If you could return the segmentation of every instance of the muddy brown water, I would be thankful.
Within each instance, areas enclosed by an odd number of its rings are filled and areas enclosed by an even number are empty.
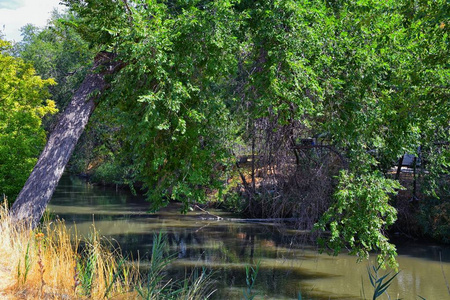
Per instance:
[[[304,299],[372,299],[373,290],[368,279],[367,268],[375,258],[357,264],[355,257],[344,254],[333,256],[318,253],[315,244],[308,235],[303,232],[287,228],[282,228],[277,224],[250,224],[202,219],[203,212],[195,211],[180,215],[180,205],[172,204],[155,214],[147,213],[148,203],[124,191],[117,192],[113,189],[90,185],[75,177],[64,175],[55,192],[49,206],[50,211],[70,224],[75,223],[79,234],[87,236],[91,230],[93,222],[100,233],[119,245],[126,255],[145,258],[151,251],[154,234],[164,232],[171,250],[177,257],[169,271],[169,276],[182,279],[194,268],[205,267],[213,272],[217,290],[214,299],[241,299],[246,285],[245,267],[260,262],[260,267],[254,291],[258,295],[257,299],[297,299],[299,291]],[[450,294],[447,285],[450,280],[450,247],[442,245],[427,245],[414,242],[403,242],[397,245],[400,272],[388,290],[391,299],[450,299]],[[223,217],[231,217],[225,212],[216,210],[210,212]],[[379,299],[389,299],[386,294]]]

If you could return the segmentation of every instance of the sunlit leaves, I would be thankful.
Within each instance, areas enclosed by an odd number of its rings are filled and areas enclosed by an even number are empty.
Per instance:
[[[396,214],[388,199],[400,186],[385,176],[398,158],[406,153],[415,153],[421,145],[431,165],[427,166],[430,175],[448,173],[448,156],[449,80],[448,4],[445,0],[422,3],[411,1],[249,1],[84,1],[66,0],[81,19],[74,26],[94,48],[115,52],[128,65],[112,79],[111,88],[100,104],[99,109],[115,108],[115,117],[120,125],[123,147],[130,162],[134,167],[136,179],[144,182],[154,203],[159,204],[174,198],[186,202],[204,199],[204,190],[221,187],[217,170],[223,170],[233,141],[251,140],[255,138],[251,129],[260,119],[274,125],[265,132],[273,132],[282,126],[298,124],[307,129],[308,136],[292,136],[296,139],[320,135],[349,161],[349,169],[341,175],[335,202],[319,224],[322,229],[330,228],[332,234],[328,244],[337,251],[347,246],[364,258],[370,250],[380,249],[381,255],[392,259],[395,249],[388,243],[383,231],[394,222]],[[265,149],[273,149],[280,145],[264,145]]]
[[[396,160],[405,153],[417,153],[417,148],[422,147],[421,157],[427,157],[427,171],[436,170],[427,174],[428,179],[432,173],[440,176],[447,171],[442,169],[442,160],[438,163],[433,153],[446,153],[445,147],[433,145],[437,143],[448,143],[448,134],[436,134],[448,131],[450,115],[448,111],[449,103],[448,70],[449,57],[440,51],[449,51],[443,32],[438,32],[436,19],[444,11],[448,11],[448,4],[441,0],[431,8],[425,3],[418,5],[408,1],[359,1],[355,3],[342,3],[339,7],[338,22],[334,23],[335,31],[340,33],[338,38],[330,37],[335,46],[329,53],[334,59],[328,81],[339,83],[334,86],[335,91],[325,97],[323,114],[329,117],[323,125],[333,138],[334,143],[344,148],[350,161],[350,173],[341,173],[340,184],[335,195],[335,202],[319,223],[322,229],[330,229],[332,234],[327,245],[335,250],[343,249],[347,244],[351,253],[356,253],[363,257],[371,250],[380,249],[382,257],[392,258],[395,252],[382,231],[395,220],[395,211],[388,201],[389,197],[396,194],[397,184],[381,175],[380,171],[385,172],[394,165]],[[436,185],[425,184],[424,189],[434,190]],[[438,148],[442,151],[422,151],[430,148]]]
[[[45,28],[39,28],[29,24],[25,26],[21,29],[23,38],[21,42],[17,44],[18,55],[27,62],[32,63],[38,74],[43,78],[54,78],[59,84],[55,86],[51,87],[52,99],[54,99],[59,109],[63,109],[70,100],[74,92],[83,79],[86,74],[87,66],[92,63],[94,53],[88,49],[87,45],[70,25],[74,22],[75,16],[67,14],[63,15],[54,10],[52,16]]]
[[[52,79],[44,80],[37,76],[31,65],[25,63],[21,59],[0,53],[0,170],[0,194],[5,194],[11,201],[19,192],[37,160],[38,156],[44,145],[46,138],[45,132],[41,126],[41,121],[44,116],[55,113],[57,110],[53,101],[45,99],[49,96],[48,87],[56,82]],[[0,49],[8,48],[8,43],[0,39]]]
[[[220,188],[220,171],[226,161],[227,150],[224,146],[227,139],[228,110],[224,104],[225,90],[221,89],[236,65],[236,40],[233,32],[237,27],[235,12],[231,9],[233,1],[170,1],[166,2],[148,1],[120,1],[104,5],[103,1],[66,1],[80,18],[76,27],[93,46],[117,53],[117,59],[127,62],[126,66],[113,80],[111,88],[98,109],[110,110],[111,106],[117,108],[115,117],[121,124],[120,136],[123,143],[122,152],[133,165],[135,180],[143,182],[155,207],[171,199],[183,200],[187,203],[205,199],[205,188]]]

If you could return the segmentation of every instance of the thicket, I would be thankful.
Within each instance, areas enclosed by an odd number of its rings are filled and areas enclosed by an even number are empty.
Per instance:
[[[202,1],[82,1],[66,0],[71,16],[55,18],[52,28],[38,32],[24,31],[31,39],[23,39],[22,54],[38,64],[39,58],[31,49],[66,46],[74,53],[64,74],[87,65],[93,54],[100,51],[114,52],[126,66],[110,79],[110,88],[99,101],[90,127],[86,132],[71,163],[73,170],[91,173],[94,180],[131,186],[140,182],[154,209],[172,200],[184,201],[186,210],[192,203],[219,197],[251,216],[274,217],[297,217],[302,228],[331,231],[323,246],[337,251],[347,246],[364,258],[370,250],[381,249],[380,260],[394,262],[395,248],[387,241],[386,230],[401,215],[405,224],[440,239],[448,235],[448,193],[450,150],[449,55],[449,4],[444,0],[431,3],[411,1]],[[405,153],[417,156],[410,177],[399,177],[394,167]],[[42,46],[49,30],[71,34]],[[411,216],[421,215],[415,224],[407,223]],[[67,81],[64,88],[74,89],[77,83]],[[74,40],[80,42],[76,48],[69,43]],[[46,74],[56,66],[51,62]],[[407,190],[401,190],[398,179]]]

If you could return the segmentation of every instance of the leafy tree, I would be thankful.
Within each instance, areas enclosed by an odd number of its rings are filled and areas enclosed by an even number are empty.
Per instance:
[[[234,121],[241,129],[241,138],[246,143],[240,154],[251,154],[251,184],[244,183],[248,204],[246,212],[254,216],[288,217],[297,216],[309,221],[302,223],[306,228],[310,228],[327,207],[332,181],[328,179],[335,172],[322,161],[317,164],[308,165],[312,160],[307,156],[327,152],[311,149],[307,154],[296,149],[303,139],[309,138],[323,131],[314,124],[321,121],[320,116],[323,98],[326,90],[322,85],[323,70],[327,68],[331,61],[326,54],[331,45],[326,40],[334,35],[325,4],[320,1],[241,1],[236,8],[244,16],[240,33],[239,73],[236,79],[235,88],[241,101],[231,108]]]
[[[57,112],[55,104],[52,100],[45,99],[49,96],[48,87],[56,84],[53,79],[43,79],[35,74],[35,71],[31,65],[26,63],[21,58],[16,58],[5,53],[11,49],[11,44],[0,39],[0,88],[0,193],[8,196],[10,201],[15,198],[24,184],[34,165],[46,141],[46,134],[41,125],[43,117]]]
[[[387,172],[404,153],[415,153],[420,145],[430,175],[429,194],[434,196],[440,178],[448,172],[449,159],[449,100],[448,14],[448,3],[444,0],[436,1],[432,4],[413,1],[295,1],[291,0],[251,1],[149,1],[65,0],[76,17],[64,23],[77,32],[101,56],[106,53],[124,67],[117,73],[100,72],[104,89],[108,78],[110,87],[97,104],[99,111],[110,113],[124,165],[129,165],[129,182],[142,181],[155,208],[172,199],[181,200],[186,204],[205,199],[207,189],[219,189],[223,186],[222,175],[229,165],[234,142],[242,140],[255,157],[260,154],[264,157],[261,164],[273,175],[266,190],[277,198],[293,182],[279,166],[288,166],[294,175],[315,167],[300,160],[299,143],[304,137],[326,136],[327,145],[344,163],[338,166],[343,169],[333,182],[333,172],[325,173],[334,189],[333,201],[318,211],[326,211],[315,228],[332,231],[324,246],[338,251],[347,246],[362,258],[375,248],[380,250],[380,259],[394,265],[395,248],[388,241],[384,230],[396,220],[396,211],[389,199],[401,187]],[[256,195],[255,167],[253,167],[251,192]],[[306,155],[310,162],[316,159],[318,151],[310,151]],[[313,206],[298,206],[309,214]]]
[[[46,27],[41,28],[28,24],[22,28],[23,40],[17,45],[15,50],[18,56],[34,65],[38,74],[44,78],[54,78],[59,84],[49,89],[58,108],[62,112],[85,77],[95,54],[95,49],[89,48],[87,44],[70,24],[76,21],[77,17],[68,13],[61,13],[55,10]],[[81,137],[68,164],[70,172],[91,174],[94,181],[112,183],[121,183],[126,182],[128,171],[126,167],[121,165],[115,157],[119,155],[120,147],[116,133],[118,125],[113,110],[102,108],[93,113],[88,126]],[[45,128],[53,129],[60,115],[58,115],[44,123]]]
[[[58,84],[50,87],[50,91],[55,102],[61,112],[71,99],[76,89],[85,77],[89,66],[91,65],[95,54],[93,50],[89,49],[87,44],[75,30],[66,24],[74,21],[76,17],[67,13],[64,14],[54,10],[48,24],[43,29],[30,24],[26,25],[21,29],[23,40],[14,46],[16,54],[26,61],[32,63],[37,73],[43,78],[54,78]]]
[[[124,157],[134,165],[134,179],[143,182],[155,207],[170,199],[184,200],[186,205],[191,201],[205,200],[205,187],[220,188],[220,176],[212,175],[223,168],[227,155],[226,151],[228,114],[224,101],[224,94],[220,87],[227,81],[227,77],[235,66],[235,41],[232,30],[236,27],[234,14],[230,2],[174,1],[172,6],[154,2],[145,3],[111,2],[87,2],[67,1],[81,18],[77,28],[94,47],[110,50],[118,54],[117,59],[127,62],[127,66],[115,77],[102,105],[113,107],[120,124],[124,150],[131,154]]]
[[[440,52],[449,50],[447,34],[441,27],[441,23],[448,23],[448,17],[441,13],[448,10],[448,5],[444,0],[433,4],[433,9],[428,10],[428,4],[413,6],[411,1],[360,1],[356,3],[339,3],[339,22],[335,23],[337,36],[334,49],[331,53],[335,63],[342,66],[331,69],[335,82],[334,93],[325,98],[324,114],[328,120],[322,124],[325,130],[331,133],[333,141],[344,151],[350,162],[349,172],[341,173],[339,186],[335,196],[335,201],[318,226],[324,230],[328,224],[332,234],[328,245],[334,248],[339,244],[343,245],[338,236],[351,245],[356,241],[361,244],[360,249],[381,249],[381,254],[390,257],[395,254],[394,247],[387,245],[380,223],[393,224],[397,212],[387,200],[399,187],[395,181],[389,180],[386,172],[403,153],[417,153],[418,146],[435,148],[436,141],[448,143],[448,102],[449,80],[448,57]],[[353,236],[346,234],[357,224],[358,230],[353,232]],[[426,166],[431,170],[437,165],[430,161]],[[368,236],[379,231],[378,237],[374,239]],[[449,151],[441,146],[443,157]],[[371,222],[364,221],[367,216],[372,216]],[[441,160],[439,165],[444,166],[448,163]],[[365,194],[364,190],[370,191],[371,195]]]
[[[448,173],[449,114],[447,110],[449,85],[448,53],[448,15],[442,12],[448,11],[448,3],[444,1],[433,2],[433,9],[426,3],[419,4],[408,1],[359,1],[355,2],[289,1],[241,1],[240,7],[247,16],[243,47],[245,51],[243,85],[245,104],[244,111],[254,129],[249,132],[249,139],[260,139],[261,143],[257,152],[267,157],[262,163],[271,165],[270,171],[281,165],[280,154],[299,138],[325,134],[329,143],[349,161],[348,170],[339,174],[333,202],[316,227],[325,230],[331,230],[331,236],[324,245],[336,250],[349,246],[352,252],[366,258],[370,250],[381,249],[380,260],[394,264],[395,247],[389,243],[384,230],[396,220],[396,211],[390,200],[400,187],[397,181],[389,179],[388,171],[404,153],[417,153],[418,147],[437,150],[422,153],[428,168],[438,176]],[[282,177],[278,175],[276,191],[282,187]],[[428,184],[426,188],[431,192],[435,186]]]

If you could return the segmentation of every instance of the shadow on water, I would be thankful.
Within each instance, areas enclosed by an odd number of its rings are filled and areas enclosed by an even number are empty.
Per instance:
[[[426,259],[431,261],[438,262],[450,263],[450,245],[437,244],[431,243],[422,242],[419,240],[413,240],[415,239],[407,240],[404,239],[400,240],[394,240],[393,241],[397,246],[398,253],[413,258]],[[449,297],[450,300],[450,294]]]
[[[317,249],[309,236],[300,231],[285,230],[276,224],[256,224],[234,223],[225,221],[203,220],[198,212],[191,212],[185,215],[179,214],[181,205],[174,203],[154,214],[147,213],[148,205],[142,198],[123,191],[89,185],[78,179],[64,175],[49,205],[51,212],[65,220],[68,225],[76,223],[77,231],[81,234],[87,236],[93,223],[101,235],[116,241],[128,257],[144,259],[140,265],[145,269],[145,259],[152,249],[154,233],[163,232],[167,237],[169,252],[177,256],[168,273],[173,278],[184,279],[186,273],[196,268],[206,267],[212,271],[217,284],[218,291],[215,295],[215,299],[240,299],[245,285],[245,267],[259,262],[261,266],[256,283],[256,291],[266,299],[296,299],[299,291],[309,299],[360,299],[362,286],[369,287],[366,268],[368,263],[356,264],[356,258],[345,255],[334,257],[317,254]],[[441,246],[423,246],[399,245],[399,261],[402,271],[390,290],[404,299],[417,299],[417,294],[430,299],[446,299],[447,293],[441,270],[442,268],[450,278],[449,249]],[[216,215],[229,216],[224,211],[210,211]],[[443,263],[438,262],[440,250]],[[366,295],[370,295],[370,289],[366,288]]]

